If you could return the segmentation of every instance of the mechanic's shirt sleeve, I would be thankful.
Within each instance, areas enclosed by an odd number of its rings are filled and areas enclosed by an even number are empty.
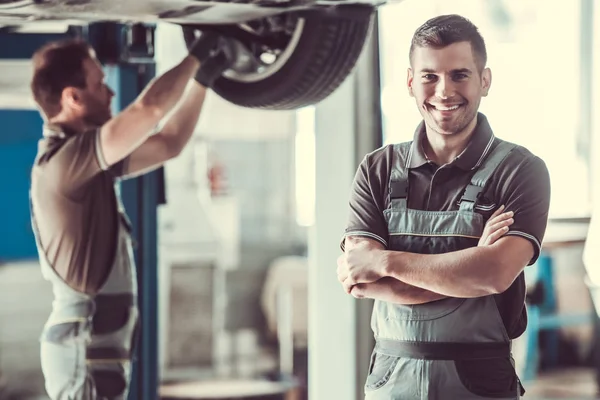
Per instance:
[[[82,194],[84,189],[94,178],[103,172],[111,173],[115,178],[123,175],[126,171],[127,159],[110,166],[105,162],[100,145],[100,140],[99,129],[75,135],[67,139],[63,145],[58,148],[57,152],[53,156],[53,162],[49,164],[50,174],[54,177],[61,192],[72,200],[77,200]]]
[[[505,210],[514,212],[514,221],[506,235],[520,236],[530,241],[534,250],[534,255],[528,265],[532,265],[538,259],[541,249],[541,244],[543,240],[547,225],[549,211],[551,187],[549,173],[543,160],[535,156],[531,156],[511,172],[511,177],[505,180],[502,190]]]
[[[384,176],[386,168],[372,167],[371,162],[372,154],[368,154],[362,161],[355,175],[351,190],[349,202],[349,213],[347,225],[340,247],[344,252],[345,246],[345,238],[348,236],[360,236],[376,240],[382,244],[386,249],[388,245],[388,231],[387,224],[383,215],[383,211],[385,207],[385,199],[383,194],[387,185],[387,177]]]

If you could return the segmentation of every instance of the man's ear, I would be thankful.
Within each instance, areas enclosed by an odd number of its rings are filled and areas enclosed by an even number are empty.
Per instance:
[[[413,72],[411,68],[408,68],[407,71],[407,86],[409,94],[412,97],[414,97],[412,86],[413,81],[414,77]]]
[[[80,109],[82,106],[81,95],[78,89],[73,87],[68,87],[63,89],[61,98],[62,104],[67,106],[72,109]]]
[[[490,68],[485,68],[482,73],[482,87],[483,95],[484,97],[488,95],[489,90],[491,86],[492,77]]]

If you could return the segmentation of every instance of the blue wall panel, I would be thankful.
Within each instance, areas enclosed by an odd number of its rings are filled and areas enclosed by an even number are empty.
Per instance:
[[[31,167],[37,151],[37,142],[41,136],[42,120],[36,110],[0,110],[0,179],[2,179],[0,193],[0,212],[2,217],[0,227],[0,262],[14,261],[26,259],[36,259],[37,255],[33,233],[31,228],[28,196],[30,183],[30,175]]]

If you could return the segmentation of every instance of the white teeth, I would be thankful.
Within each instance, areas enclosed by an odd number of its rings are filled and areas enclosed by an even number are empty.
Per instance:
[[[450,107],[438,106],[434,106],[437,110],[446,111],[450,111],[458,109],[460,106],[461,105],[457,105]]]

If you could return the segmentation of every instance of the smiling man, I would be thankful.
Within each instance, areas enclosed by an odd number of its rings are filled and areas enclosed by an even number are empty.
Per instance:
[[[344,253],[338,260],[338,278],[346,292],[357,298],[376,299],[371,323],[376,342],[365,387],[366,399],[517,399],[524,391],[517,377],[511,353],[511,341],[522,334],[526,326],[524,269],[537,260],[547,223],[550,195],[549,175],[544,162],[525,148],[496,138],[485,116],[478,111],[482,97],[487,96],[492,81],[483,38],[471,22],[457,14],[432,18],[416,30],[411,43],[407,87],[423,118],[412,141],[383,147],[367,155],[357,171],[351,195],[349,220],[341,246]],[[504,210],[511,214],[498,223],[495,215]],[[490,241],[486,239],[490,228],[501,235]]]

